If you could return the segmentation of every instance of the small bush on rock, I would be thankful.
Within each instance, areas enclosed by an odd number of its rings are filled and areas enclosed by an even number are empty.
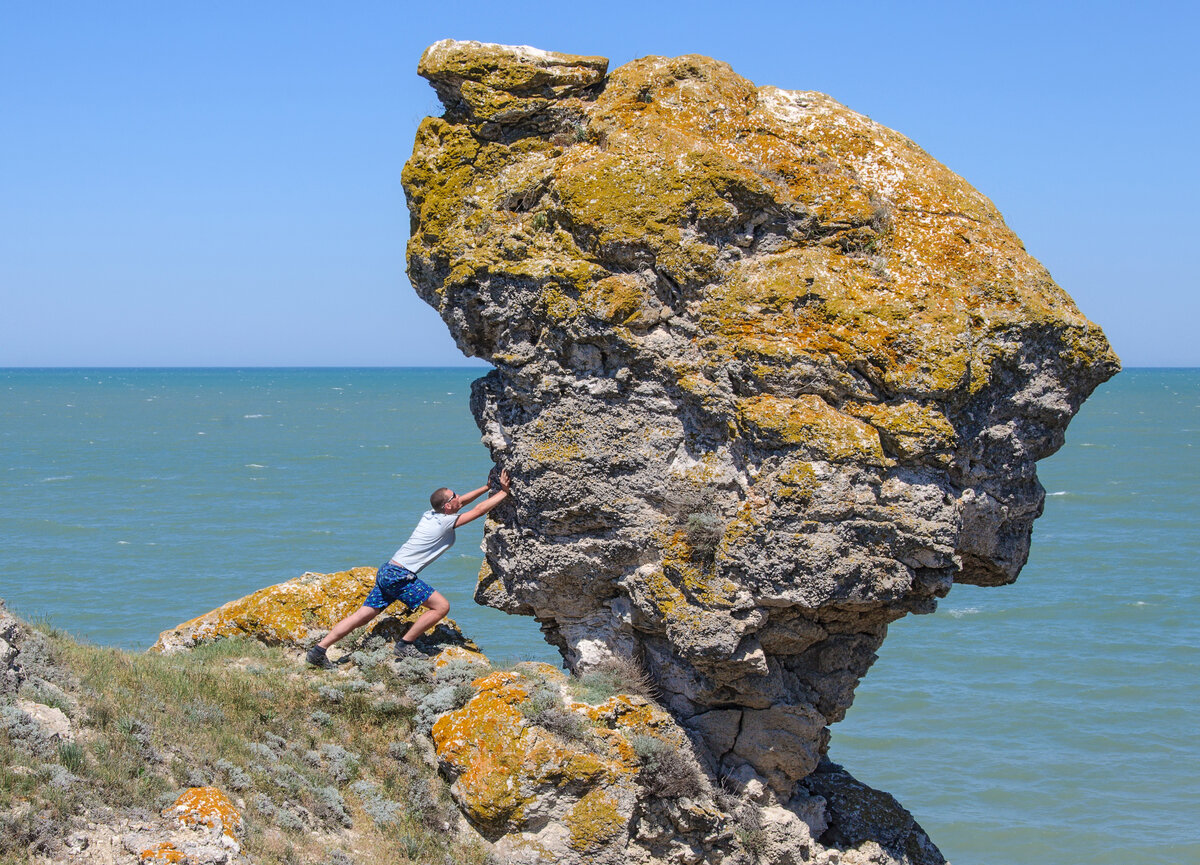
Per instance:
[[[636,658],[613,655],[583,673],[572,682],[572,689],[581,700],[590,704],[599,704],[617,694],[631,694],[655,700],[657,692],[653,681]]]
[[[640,735],[632,737],[631,744],[642,765],[639,774],[639,782],[654,795],[664,798],[697,798],[707,791],[707,785],[698,765],[690,754],[657,737]]]
[[[591,727],[587,720],[578,713],[559,707],[554,707],[540,713],[531,719],[535,723],[566,740],[576,742],[585,742],[590,738]]]

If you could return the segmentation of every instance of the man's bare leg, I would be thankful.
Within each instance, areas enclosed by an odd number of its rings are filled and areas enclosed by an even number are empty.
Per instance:
[[[402,639],[407,642],[412,642],[443,619],[449,613],[450,605],[448,601],[440,592],[434,591],[423,605],[426,609],[416,620],[407,632],[403,635]]]
[[[323,639],[319,641],[317,645],[326,650],[352,631],[370,622],[381,611],[365,605],[358,610],[337,623]]]

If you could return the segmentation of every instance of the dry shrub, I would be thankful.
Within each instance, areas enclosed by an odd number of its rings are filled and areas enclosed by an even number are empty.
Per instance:
[[[697,798],[707,791],[707,784],[698,764],[690,753],[657,737],[638,735],[631,738],[631,745],[642,763],[638,781],[654,795],[663,798]]]
[[[575,684],[585,702],[594,703],[602,702],[617,694],[629,694],[641,696],[653,701],[657,699],[658,693],[654,681],[637,658],[628,656],[612,655],[580,675]]]

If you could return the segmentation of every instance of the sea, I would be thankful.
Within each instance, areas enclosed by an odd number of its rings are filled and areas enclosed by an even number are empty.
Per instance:
[[[1064,448],[1038,465],[1047,496],[1028,563],[1015,585],[999,588],[955,587],[934,613],[895,622],[845,721],[833,726],[830,755],[863,781],[897,796],[955,865],[1107,865],[1200,863],[1200,531],[1200,369],[1130,369],[1099,388],[1071,424]],[[0,369],[0,596],[17,615],[55,625],[88,642],[144,652],[164,630],[241,596],[310,571],[329,572],[384,562],[406,537],[438,485],[461,491],[483,485],[491,464],[468,408],[471,381],[487,369],[55,369]],[[560,660],[531,619],[509,616],[472,603],[482,530],[478,521],[460,530],[458,542],[427,574],[452,603],[451,615],[495,661]]]

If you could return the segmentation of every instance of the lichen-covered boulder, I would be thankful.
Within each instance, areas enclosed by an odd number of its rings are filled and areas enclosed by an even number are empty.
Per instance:
[[[173,817],[183,826],[205,826],[235,842],[244,830],[244,822],[239,812],[230,799],[217,787],[194,787],[188,789],[177,798],[176,802],[164,809],[163,816]]]
[[[440,717],[431,730],[441,769],[452,782],[451,792],[464,815],[491,842],[497,859],[510,863],[613,863],[671,861],[674,854],[693,848],[726,856],[736,848],[730,817],[715,806],[712,787],[702,778],[687,736],[668,713],[644,697],[618,693],[594,705],[571,697],[566,676],[547,664],[522,664],[511,671],[489,673],[472,682],[477,693],[461,708]],[[664,786],[654,772],[687,775],[688,788]],[[649,751],[671,755],[656,768],[646,761]]]
[[[314,643],[343,618],[359,609],[374,583],[376,568],[358,567],[330,574],[308,573],[288,581],[265,588],[162,632],[151,650],[168,654],[218,640],[239,637],[258,640],[269,645],[305,646]],[[407,631],[417,616],[398,604],[390,609],[398,614],[379,616],[367,626],[367,630],[392,641]],[[456,623],[448,618],[438,623],[431,638],[436,642],[462,646],[477,651],[479,647],[463,636]]]
[[[604,755],[572,744],[531,722],[520,709],[531,697],[530,681],[518,672],[495,672],[474,681],[478,693],[462,708],[439,718],[433,727],[433,737],[442,770],[452,781],[452,795],[470,821],[489,841],[507,840],[505,846],[564,846],[538,835],[547,828],[553,836],[562,830],[570,837],[566,848],[591,857],[583,861],[624,861],[622,852],[633,807],[637,761],[630,751]],[[561,679],[563,675],[549,667],[540,674]]]
[[[417,292],[441,314],[461,350],[495,365],[473,388],[472,407],[494,459],[512,472],[514,496],[488,522],[477,599],[502,610],[535,616],[575,670],[615,654],[643,657],[672,713],[704,744],[712,771],[763,779],[782,803],[818,764],[831,724],[843,717],[892,620],[932,610],[955,582],[997,586],[1017,578],[1044,500],[1034,464],[1060,447],[1066,425],[1090,392],[1119,369],[1105,338],[1025,249],[989,200],[904,137],[818,93],[757,87],[724,64],[702,57],[642,58],[601,77],[602,61],[492,45],[440,42],[424,54],[419,71],[435,85],[447,112],[422,122],[403,179],[412,218],[407,264]]]
[[[213,787],[194,787],[184,791],[173,804],[161,810],[161,821],[122,817],[98,823],[89,823],[86,829],[73,836],[82,855],[70,857],[70,861],[99,861],[101,850],[105,862],[140,862],[149,865],[170,865],[174,863],[190,863],[194,865],[244,865],[250,861],[240,848],[246,827],[237,805],[220,789]],[[118,837],[127,856],[122,856],[116,842]]]

